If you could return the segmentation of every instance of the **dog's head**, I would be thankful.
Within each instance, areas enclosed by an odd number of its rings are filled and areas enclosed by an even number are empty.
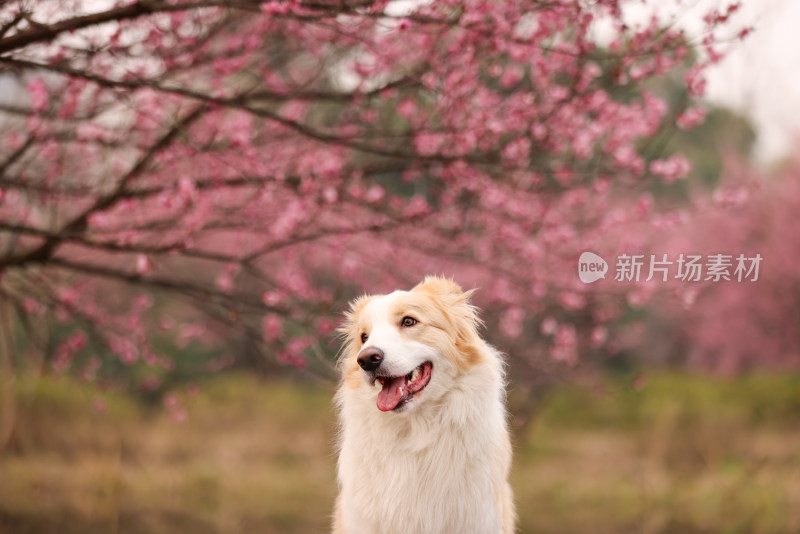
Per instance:
[[[479,323],[476,309],[468,302],[472,291],[465,292],[453,281],[441,278],[429,277],[410,291],[396,291],[387,295],[362,297],[352,302],[345,326],[340,330],[346,338],[341,360],[346,386],[355,389],[363,388],[373,398],[381,411],[400,411],[419,402],[438,399],[457,376],[477,363],[483,356],[477,330]]]

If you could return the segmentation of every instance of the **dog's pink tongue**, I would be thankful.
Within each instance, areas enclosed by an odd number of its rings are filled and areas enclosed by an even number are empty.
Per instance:
[[[403,395],[400,387],[405,385],[405,376],[392,379],[387,379],[383,385],[383,389],[379,393],[377,399],[377,405],[378,409],[385,412],[393,410],[399,403]]]

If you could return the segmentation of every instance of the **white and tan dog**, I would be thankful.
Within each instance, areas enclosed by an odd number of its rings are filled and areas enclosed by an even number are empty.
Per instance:
[[[354,301],[342,331],[346,338],[341,360],[342,382],[336,397],[340,412],[341,428],[338,473],[340,490],[334,522],[334,534],[510,534],[514,531],[515,515],[511,490],[507,480],[512,456],[505,409],[504,368],[500,355],[479,337],[477,310],[468,302],[470,294],[450,280],[430,277],[410,291],[398,291],[382,296],[364,296]]]

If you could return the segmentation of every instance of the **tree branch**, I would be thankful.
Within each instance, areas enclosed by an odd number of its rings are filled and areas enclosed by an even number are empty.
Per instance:
[[[90,207],[47,238],[43,244],[32,251],[15,257],[10,257],[2,263],[6,266],[17,266],[29,263],[43,263],[51,259],[54,252],[65,236],[75,235],[85,231],[90,214],[108,209],[123,198],[124,191],[129,182],[140,175],[158,153],[167,148],[182,130],[196,120],[208,109],[202,105],[197,107],[185,117],[178,122],[145,153],[134,166],[120,181],[114,191],[95,200]]]

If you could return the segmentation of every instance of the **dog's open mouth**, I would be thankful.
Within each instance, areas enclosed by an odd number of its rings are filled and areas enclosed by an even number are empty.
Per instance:
[[[379,392],[377,400],[377,408],[384,412],[394,410],[404,405],[417,393],[424,389],[430,380],[432,371],[432,362],[425,362],[406,375],[397,377],[381,376],[377,376],[376,379],[382,386],[382,390]]]

